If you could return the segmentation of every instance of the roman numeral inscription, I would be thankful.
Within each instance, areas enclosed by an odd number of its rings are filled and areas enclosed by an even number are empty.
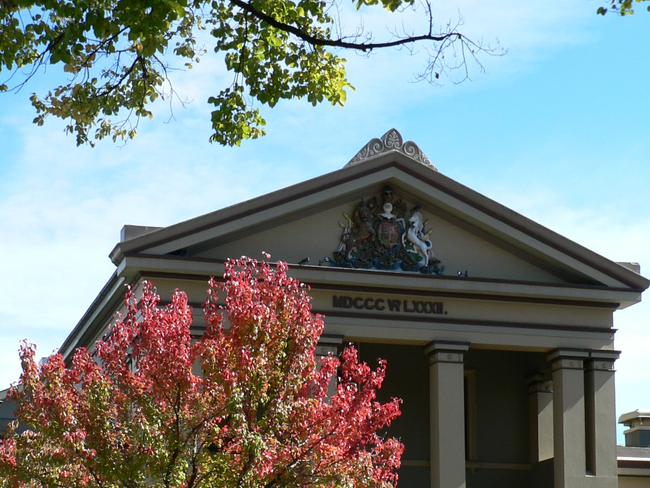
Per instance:
[[[383,312],[404,313],[410,313],[430,315],[439,315],[446,314],[443,303],[423,300],[403,299],[393,299],[381,297],[363,297],[343,295],[334,295],[332,298],[332,304],[333,308],[351,309]]]

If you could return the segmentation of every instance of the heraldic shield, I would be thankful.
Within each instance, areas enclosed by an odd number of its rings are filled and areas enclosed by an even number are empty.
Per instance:
[[[394,219],[389,220],[387,219],[382,219],[378,226],[377,233],[377,237],[380,244],[387,249],[391,249],[402,244],[402,235],[404,232],[403,225]]]

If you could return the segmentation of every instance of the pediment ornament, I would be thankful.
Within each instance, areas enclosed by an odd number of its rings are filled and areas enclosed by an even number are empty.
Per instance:
[[[429,159],[415,143],[411,141],[404,142],[402,136],[396,129],[393,128],[388,131],[380,138],[374,138],[367,143],[350,161],[346,166],[351,166],[378,155],[384,153],[391,151],[397,151],[420,163],[430,167],[434,170],[436,169]]]
[[[342,230],[339,243],[331,258],[324,258],[321,263],[339,267],[374,269],[417,272],[428,274],[441,274],[444,269],[438,256],[434,249],[427,223],[418,204],[411,207],[395,193],[391,186],[385,186],[380,195],[365,196],[354,208],[351,213],[343,213],[344,221],[338,223]]]

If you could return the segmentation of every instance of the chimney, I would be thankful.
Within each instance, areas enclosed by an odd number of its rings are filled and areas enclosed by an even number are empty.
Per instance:
[[[149,226],[129,225],[124,225],[121,230],[120,235],[120,242],[125,242],[129,240],[154,231],[162,228],[160,227]]]
[[[627,430],[624,431],[626,447],[650,447],[650,411],[642,411],[636,410],[620,416],[618,422],[626,426]]]

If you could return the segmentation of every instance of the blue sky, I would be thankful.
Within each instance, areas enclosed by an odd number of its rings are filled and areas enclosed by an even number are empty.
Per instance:
[[[142,123],[139,138],[123,147],[101,142],[95,149],[77,148],[55,120],[40,128],[33,125],[28,95],[47,86],[55,76],[50,72],[19,93],[0,95],[0,273],[0,387],[18,375],[17,344],[22,337],[37,343],[43,356],[57,348],[114,269],[106,256],[118,238],[122,224],[167,225],[340,168],[368,140],[395,126],[406,138],[415,141],[443,173],[616,261],[638,261],[650,275],[650,206],[648,202],[650,139],[647,135],[650,99],[645,92],[650,70],[647,48],[650,17],[642,12],[631,18],[598,17],[595,2],[487,1],[463,0],[434,4],[441,19],[463,16],[463,31],[492,43],[498,40],[507,51],[503,57],[484,57],[485,72],[474,70],[472,80],[457,85],[444,80],[441,87],[412,82],[424,58],[401,51],[380,52],[368,57],[349,54],[349,77],[356,90],[349,94],[346,108],[312,107],[305,102],[283,103],[268,113],[268,136],[235,149],[208,144],[210,129],[206,100],[227,78],[218,60],[205,60],[197,69],[175,75],[176,89],[190,102],[185,108],[176,106],[170,122],[167,106],[156,106],[154,121]],[[617,413],[650,406],[648,350],[650,343],[650,307],[646,302],[616,314],[617,345],[624,353],[617,365]],[[392,20],[370,15],[364,25],[380,29]]]

